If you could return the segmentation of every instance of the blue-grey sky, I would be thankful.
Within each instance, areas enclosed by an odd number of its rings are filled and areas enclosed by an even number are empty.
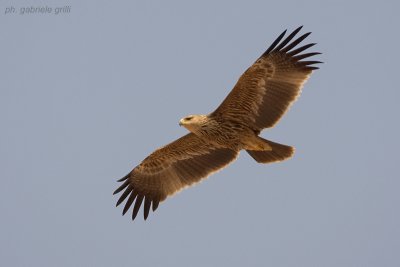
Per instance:
[[[400,266],[399,163],[400,135],[398,102],[400,91],[397,84],[400,40],[398,28],[400,4],[396,1],[202,1],[191,3],[187,1],[7,1],[0,2],[0,74],[0,178],[0,266],[353,266]],[[297,147],[293,159],[278,164],[260,165],[243,152],[232,165],[196,186],[183,191],[165,202],[143,222],[142,211],[134,223],[129,216],[121,216],[122,208],[115,208],[117,197],[111,195],[117,186],[116,182],[155,149],[185,134],[186,130],[178,126],[179,119],[187,114],[212,112],[232,88],[240,75],[285,28],[291,30],[304,24],[303,32],[312,31],[307,41],[319,43],[313,50],[323,52],[319,59],[325,62],[307,83],[301,97],[276,127],[262,133],[263,137]],[[51,14],[21,14],[21,7],[52,7]],[[64,6],[72,7],[58,14],[54,10]]]

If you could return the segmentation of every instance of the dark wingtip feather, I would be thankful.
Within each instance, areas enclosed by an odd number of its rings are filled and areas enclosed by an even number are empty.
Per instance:
[[[132,215],[132,220],[134,220],[135,219],[137,215],[143,200],[144,196],[142,195],[138,195],[138,196],[135,203]]]
[[[320,61],[300,61],[296,63],[300,65],[301,66],[306,70],[315,70],[319,69],[319,67],[311,66],[311,65],[324,63]]]
[[[286,52],[291,50],[292,49],[300,43],[312,33],[310,32],[308,32],[302,35],[291,43],[281,50],[281,51],[286,53]]]
[[[144,210],[144,220],[146,220],[149,214],[151,203],[151,199],[149,197],[145,197]]]
[[[113,192],[113,196],[114,195],[118,193],[123,190],[123,189],[129,185],[129,181],[125,181],[124,183]]]
[[[318,52],[314,52],[310,53],[307,53],[296,56],[295,56],[292,58],[298,61],[301,60],[305,58],[311,57],[316,55],[320,55],[322,53]]]
[[[287,30],[286,30],[282,32],[278,37],[270,46],[264,53],[262,56],[264,56],[270,53],[281,40],[284,36],[286,34]]]
[[[152,208],[153,212],[158,208],[159,204],[159,200],[155,199],[154,201],[153,199]]]
[[[301,26],[299,27],[292,32],[287,38],[286,36],[286,39],[281,42],[273,51],[279,51],[292,40],[297,33],[301,30],[303,26]]]
[[[136,192],[132,191],[131,194],[128,199],[124,207],[123,211],[123,215],[125,215],[125,214],[129,209],[131,206],[137,195]]]
[[[299,61],[298,64],[304,65],[308,65],[306,66],[310,65],[324,63],[320,61]]]
[[[131,187],[128,187],[120,197],[117,202],[116,205],[117,206],[118,206],[125,200],[127,196],[131,193],[132,189]]]
[[[294,50],[287,53],[287,55],[292,56],[294,56],[311,47],[317,44],[315,43],[309,43],[309,44],[302,46]]]
[[[122,178],[118,180],[117,181],[117,182],[121,182],[129,178],[130,174],[131,173],[128,174]]]

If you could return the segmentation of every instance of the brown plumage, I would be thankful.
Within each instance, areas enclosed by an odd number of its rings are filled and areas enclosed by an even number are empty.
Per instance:
[[[132,220],[136,217],[141,205],[144,201],[144,220],[149,216],[150,207],[154,212],[160,203],[168,197],[188,186],[200,181],[214,172],[221,169],[236,159],[240,150],[245,149],[257,162],[267,163],[285,160],[292,156],[295,148],[266,140],[258,136],[263,129],[274,126],[300,94],[302,88],[313,70],[319,69],[313,65],[322,62],[302,60],[321,53],[300,53],[316,44],[312,43],[296,48],[310,33],[304,34],[292,41],[302,27],[299,27],[282,41],[286,31],[281,34],[258,60],[244,72],[231,92],[215,111],[207,115],[191,115],[180,120],[180,124],[192,132],[155,151],[145,159],[127,175],[118,181],[123,183],[113,194],[124,191],[117,202],[117,206],[127,199],[123,211],[124,215],[133,205]]]

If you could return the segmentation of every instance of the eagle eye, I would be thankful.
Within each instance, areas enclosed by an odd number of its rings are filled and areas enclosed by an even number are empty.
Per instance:
[[[186,120],[189,121],[194,117],[187,117]]]

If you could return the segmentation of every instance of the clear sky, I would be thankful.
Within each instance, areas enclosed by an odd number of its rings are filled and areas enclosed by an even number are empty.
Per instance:
[[[0,1],[0,124],[0,215],[0,266],[335,266],[400,266],[399,121],[399,17],[400,3],[395,1],[200,1],[193,3],[186,1],[7,1]],[[312,31],[307,41],[319,43],[313,50],[323,52],[319,59],[325,62],[306,84],[302,96],[276,127],[262,133],[262,137],[297,147],[293,159],[278,164],[260,165],[243,152],[232,165],[198,185],[182,192],[162,203],[157,211],[143,222],[142,211],[134,223],[128,216],[121,216],[122,208],[115,208],[117,197],[111,195],[117,186],[116,180],[125,175],[153,150],[185,134],[186,130],[178,125],[179,119],[187,114],[212,112],[231,89],[240,75],[285,28],[292,30],[304,24],[303,32]],[[22,9],[35,3],[34,7],[49,7],[50,13],[21,13]]]

